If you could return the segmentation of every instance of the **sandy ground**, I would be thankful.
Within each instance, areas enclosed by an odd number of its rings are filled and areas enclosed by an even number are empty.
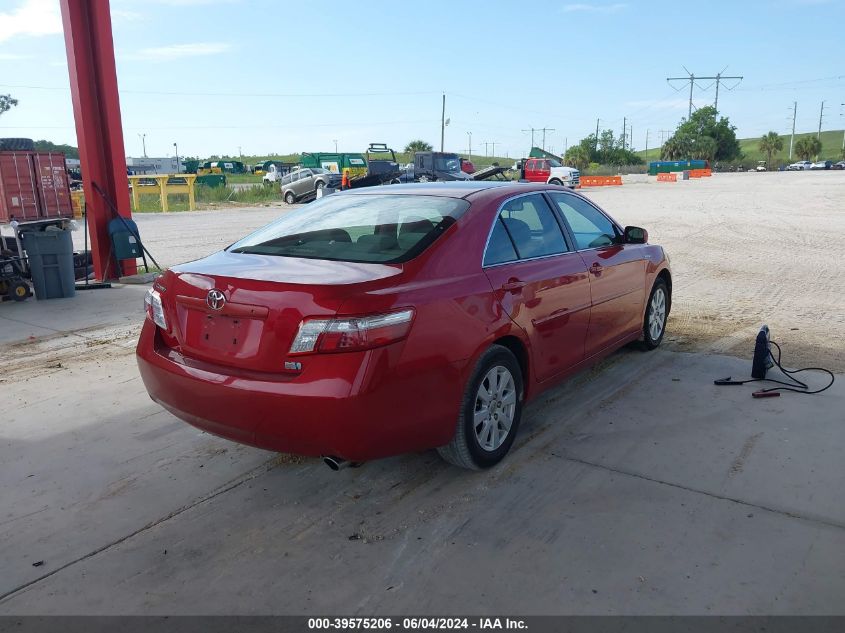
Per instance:
[[[722,173],[700,181],[607,187],[584,191],[621,222],[647,227],[652,242],[663,244],[670,255],[674,276],[673,312],[667,333],[671,347],[690,350],[707,349],[749,357],[753,348],[753,337],[762,322],[768,324],[775,340],[781,343],[787,365],[821,365],[841,371],[845,368],[845,260],[834,246],[845,241],[845,172]]]
[[[622,223],[647,227],[652,242],[662,244],[670,255],[674,278],[673,306],[666,342],[673,349],[689,351],[704,350],[750,357],[755,333],[764,322],[771,327],[774,339],[782,344],[786,366],[819,365],[845,371],[845,260],[833,246],[845,242],[845,171],[717,174],[713,178],[674,183],[629,184],[621,187],[587,188],[581,190]],[[135,214],[144,242],[163,267],[206,256],[292,209],[282,203],[271,206],[169,214]],[[81,248],[81,232],[74,235]]]

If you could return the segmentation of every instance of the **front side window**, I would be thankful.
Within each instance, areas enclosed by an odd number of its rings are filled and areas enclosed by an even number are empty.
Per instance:
[[[577,196],[558,193],[550,193],[551,197],[568,223],[576,242],[577,248],[581,250],[596,248],[613,244],[618,241],[619,234],[614,224],[603,214],[594,207]]]
[[[519,259],[524,259],[564,253],[568,250],[562,231],[551,209],[540,194],[533,194],[512,199],[504,204],[500,213],[500,220],[512,244]]]
[[[464,213],[469,205],[465,200],[436,196],[386,195],[355,195],[351,196],[329,196],[296,211],[285,214],[282,218],[250,235],[229,248],[229,252],[355,262],[396,263],[407,261],[422,252]]]

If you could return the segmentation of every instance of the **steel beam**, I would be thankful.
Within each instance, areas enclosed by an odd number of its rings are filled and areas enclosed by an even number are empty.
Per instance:
[[[93,183],[99,186],[123,217],[130,218],[131,213],[112,33],[109,0],[60,0],[75,121],[95,274],[98,279],[111,279],[138,272],[134,259],[122,261],[122,270],[118,270],[114,260],[107,226],[113,215],[109,205],[95,189]]]

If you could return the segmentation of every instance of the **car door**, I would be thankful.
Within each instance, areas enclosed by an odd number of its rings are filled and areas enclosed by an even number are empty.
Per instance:
[[[537,182],[547,182],[551,175],[551,164],[549,160],[537,160]]]
[[[615,345],[621,339],[641,329],[645,295],[646,265],[644,244],[621,244],[622,230],[596,207],[580,196],[568,193],[550,192],[550,197],[561,214],[589,273],[591,301],[590,317],[585,350],[586,358]]]
[[[567,241],[558,219],[541,192],[512,197],[502,205],[490,233],[483,261],[483,267],[499,303],[511,318],[528,336],[531,346],[532,367],[538,380],[545,380],[582,361],[589,322],[590,290],[587,270],[582,258]]]
[[[310,192],[313,188],[312,183],[313,179],[311,169],[302,169],[297,172],[297,176],[292,184],[297,197],[300,197]]]

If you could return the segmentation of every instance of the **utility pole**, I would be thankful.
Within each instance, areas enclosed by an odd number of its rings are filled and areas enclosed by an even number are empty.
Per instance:
[[[565,137],[565,142],[563,155],[564,157],[568,150],[568,137]]]
[[[531,134],[531,146],[533,149],[534,145],[534,136],[535,128],[531,127],[532,128],[520,130],[524,133],[530,132]]]
[[[789,160],[792,160],[793,154],[794,139],[795,133],[795,128],[797,109],[797,101],[795,101],[793,105],[792,130],[790,141],[789,156]]]
[[[333,139],[333,142],[335,146],[335,153],[339,152],[338,151],[338,141],[337,139]]]
[[[145,144],[145,138],[146,134],[144,133],[138,133],[138,137],[142,140],[143,156],[145,158],[147,158],[147,156]]]
[[[817,138],[820,139],[821,127],[822,127],[823,115],[825,107],[824,105],[825,103],[823,100],[821,103],[819,125],[818,131]]]
[[[597,150],[598,143],[599,127],[599,121],[600,121],[597,117],[596,129],[594,147],[594,152],[598,151]]]
[[[491,142],[492,149],[491,154],[492,157],[495,157],[495,146],[496,142]]]
[[[648,145],[649,131],[647,128],[647,131],[645,139],[645,152],[644,156],[646,161],[648,160]]]
[[[468,137],[468,152],[469,160],[471,163],[472,159],[472,147],[471,145],[472,133],[468,131],[467,133]]]
[[[441,153],[444,152],[445,125],[445,108],[446,96],[444,91],[442,97],[442,101],[441,124],[441,144],[440,149]]]
[[[842,158],[845,159],[845,131],[844,129],[843,134],[842,151],[843,155]],[[841,103],[840,106],[841,107],[845,106],[845,103]],[[840,117],[844,116],[842,115],[844,114],[840,113]]]
[[[545,152],[545,141],[546,131],[554,132],[556,130],[552,128],[547,128],[545,127],[541,129],[543,133],[542,139],[543,139],[542,144],[542,148]]]
[[[181,171],[179,162],[178,147],[176,142],[173,143],[176,162],[176,166],[177,174],[182,172]]]
[[[626,117],[623,117],[623,122],[622,143],[622,149],[624,150],[625,148],[627,136],[627,129],[626,125],[627,121]]]
[[[697,76],[690,72],[684,66],[684,70],[688,73],[688,77],[671,77],[667,78],[667,82],[678,81],[689,82],[690,89],[689,92],[689,101],[688,116],[687,121],[691,116],[693,105],[693,90],[696,80],[715,80],[716,90],[716,96],[714,106],[718,111],[718,95],[720,83],[727,79],[742,82],[743,76],[723,76],[721,72],[714,76]]]

